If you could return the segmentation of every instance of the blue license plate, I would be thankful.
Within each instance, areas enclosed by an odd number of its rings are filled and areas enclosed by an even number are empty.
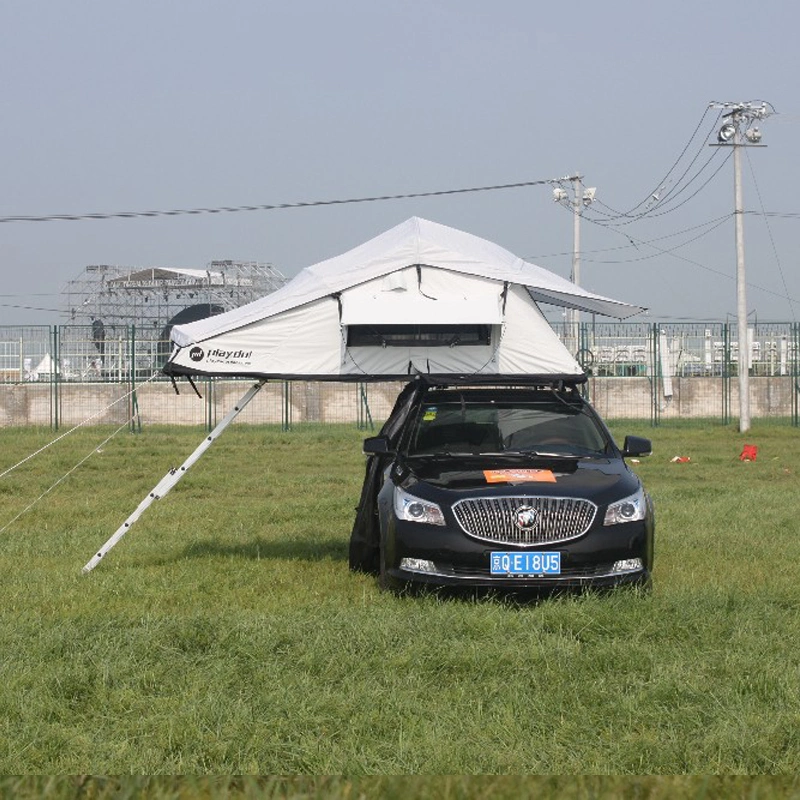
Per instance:
[[[561,552],[492,552],[490,558],[490,570],[492,575],[521,576],[561,575]]]

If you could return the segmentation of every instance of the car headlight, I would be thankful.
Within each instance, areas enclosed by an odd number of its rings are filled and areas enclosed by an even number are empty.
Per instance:
[[[604,525],[613,525],[641,520],[645,519],[646,511],[646,501],[643,489],[641,487],[635,494],[609,505],[604,518]]]
[[[402,520],[437,525],[445,525],[444,515],[438,505],[418,498],[404,491],[398,487],[394,489],[394,510],[397,517]]]

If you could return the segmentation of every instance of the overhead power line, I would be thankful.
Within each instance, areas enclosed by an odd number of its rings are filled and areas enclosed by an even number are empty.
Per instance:
[[[620,211],[602,203],[614,215],[609,217],[609,222],[618,219],[624,219],[630,221],[635,221],[647,216],[656,208],[666,202],[676,191],[700,155],[705,149],[704,144],[715,127],[720,115],[718,114],[705,138],[698,143],[696,153],[677,180],[673,180],[673,175],[678,169],[679,165],[691,147],[704,123],[710,108],[706,108],[694,131],[679,155],[667,172],[645,198],[627,211]],[[699,176],[708,164],[708,162],[689,180],[690,184]]]
[[[555,183],[558,179],[543,179],[505,184],[434,191],[340,199],[295,202],[290,203],[232,206],[205,208],[74,214],[59,214],[36,216],[27,216],[23,215],[0,217],[0,223],[72,221],[119,219],[228,213],[235,213],[249,211],[268,211],[286,209],[354,204],[406,199],[412,199],[521,188]]]
[[[752,178],[758,198],[761,211],[764,216],[764,222],[771,243],[773,254],[781,279],[786,296],[789,301],[790,310],[793,321],[796,321],[794,309],[794,304],[790,298],[789,291],[780,257],[777,248],[768,217],[765,213],[763,201],[755,172],[752,165],[748,151],[745,149],[746,154]]]
[[[657,248],[656,252],[646,255],[641,255],[635,258],[611,260],[604,260],[593,258],[586,259],[596,264],[618,264],[631,263],[648,260],[665,255],[673,254],[679,250],[696,241],[708,235],[725,223],[734,215],[730,214],[719,218],[711,223],[706,223],[705,228],[702,232],[675,245],[668,249]],[[638,244],[654,246],[651,242],[662,240],[678,234],[672,234],[668,236],[659,237],[650,241],[644,242],[644,240]],[[629,246],[639,250],[639,245],[632,240]]]
[[[649,240],[640,241],[640,244],[648,244],[676,237],[712,226],[716,227],[721,223],[731,218],[732,212],[700,224],[659,236]],[[630,239],[628,244],[615,246],[582,250],[582,254],[597,254],[632,249],[639,249],[639,245]],[[544,259],[571,255],[572,250],[524,256],[526,261],[535,262]],[[627,237],[624,232],[610,229],[614,232]],[[603,263],[625,263],[609,261]],[[684,246],[680,243],[674,249]],[[595,220],[591,220],[596,224],[601,224]]]
[[[719,151],[715,150],[711,157],[707,160],[696,174],[686,183],[682,184],[680,188],[666,195],[658,204],[651,207],[646,211],[635,217],[629,217],[623,222],[615,222],[615,220],[624,218],[619,216],[613,217],[600,211],[602,217],[592,220],[605,227],[621,227],[646,218],[653,219],[675,212],[694,198],[716,177],[731,157],[731,152],[726,155],[709,177],[687,197],[674,205],[674,201],[699,179],[704,170],[709,166]]]
[[[647,246],[656,250],[659,255],[668,256],[701,269],[707,272],[735,281],[736,276],[714,268],[700,262],[677,253],[678,247],[667,249],[661,248],[654,244],[657,239],[647,241],[639,239],[630,234],[606,226],[602,226],[626,238],[634,246]],[[748,282],[748,286],[775,297],[786,299],[791,303],[800,304],[800,300],[788,297],[782,293],[771,290],[759,284]],[[721,218],[714,227],[718,227],[723,220],[736,215],[732,214]],[[586,218],[590,222],[599,225],[597,221]]]
[[[25,310],[38,311],[55,312],[59,312],[62,310],[53,308],[14,304],[0,303],[0,307],[5,308],[11,308]]]

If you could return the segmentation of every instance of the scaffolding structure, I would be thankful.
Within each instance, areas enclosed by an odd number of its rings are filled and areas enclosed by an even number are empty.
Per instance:
[[[281,287],[288,280],[272,265],[262,262],[225,260],[210,262],[206,270],[159,267],[137,268],[103,265],[88,265],[80,277],[67,283],[63,291],[67,324],[90,326],[100,320],[105,327],[136,325],[138,331],[155,330],[162,331],[176,316],[189,317],[188,310],[198,306],[211,309],[210,314],[221,313],[248,303]]]
[[[206,269],[158,267],[139,268],[105,265],[88,265],[79,278],[67,283],[63,290],[64,323],[60,356],[71,363],[76,374],[105,376],[132,368],[131,358],[122,356],[132,335],[138,343],[146,343],[147,359],[136,358],[136,370],[158,370],[168,355],[171,329],[175,325],[188,323],[231,310],[271,293],[288,281],[272,264],[252,261],[216,260],[209,263]]]

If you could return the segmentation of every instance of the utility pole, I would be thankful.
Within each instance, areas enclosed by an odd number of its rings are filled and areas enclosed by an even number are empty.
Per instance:
[[[761,132],[753,123],[766,118],[771,112],[763,102],[758,104],[748,103],[710,103],[711,108],[729,109],[722,115],[725,121],[719,130],[716,146],[733,148],[734,177],[734,206],[736,261],[738,369],[739,403],[739,430],[743,433],[750,429],[750,405],[749,374],[751,354],[748,332],[743,218],[744,214],[741,171],[741,147],[746,146],[760,146]]]
[[[580,267],[580,220],[584,208],[592,203],[595,197],[596,188],[584,188],[582,182],[582,175],[576,173],[572,175],[563,177],[561,181],[570,181],[572,185],[573,197],[571,202],[567,191],[561,186],[555,187],[553,191],[554,201],[571,208],[573,215],[573,245],[572,266],[570,279],[577,287],[581,284]],[[568,314],[568,336],[574,344],[574,353],[580,349],[580,312],[576,309],[571,309]]]
[[[733,148],[734,174],[734,206],[736,263],[738,360],[738,376],[740,409],[739,422],[739,430],[743,433],[750,429],[750,394],[749,390],[750,348],[748,330],[744,249],[743,206],[741,171],[741,126],[735,125]]]
[[[576,286],[580,286],[580,223],[583,206],[579,194],[581,187],[581,176],[577,174],[571,178],[573,191],[573,246],[572,267],[570,279]],[[579,309],[572,309],[571,314],[571,320],[575,334],[576,352],[580,349],[579,335],[580,313]]]

